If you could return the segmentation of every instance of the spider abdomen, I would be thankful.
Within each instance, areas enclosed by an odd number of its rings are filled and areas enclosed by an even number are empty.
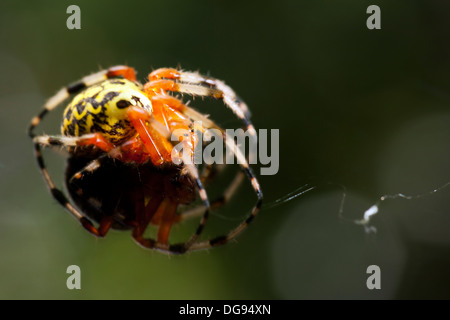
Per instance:
[[[78,137],[85,134],[96,133],[100,133],[109,141],[114,144],[120,144],[130,138],[137,133],[127,117],[127,108],[132,105],[139,106],[145,109],[150,113],[152,112],[152,107],[150,102],[141,89],[140,85],[125,79],[110,79],[92,86],[75,96],[65,110],[61,130],[63,135]]]
[[[180,167],[168,167],[163,170],[150,166],[142,166],[128,165],[121,162],[108,159],[103,162],[101,167],[92,174],[85,177],[85,179],[74,182],[69,181],[72,176],[90,162],[91,158],[85,158],[77,156],[71,156],[67,162],[65,184],[73,201],[88,216],[99,223],[106,217],[113,217],[114,222],[112,226],[115,229],[127,229],[138,223],[139,215],[146,212],[154,218],[151,222],[158,224],[156,213],[158,205],[151,207],[153,203],[161,203],[165,198],[177,207],[181,204],[185,205],[194,202],[196,195],[195,183],[189,176],[180,174]]]

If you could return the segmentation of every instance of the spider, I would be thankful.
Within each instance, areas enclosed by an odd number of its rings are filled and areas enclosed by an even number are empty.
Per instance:
[[[260,210],[263,195],[258,182],[247,162],[245,156],[236,146],[234,139],[228,138],[223,130],[206,116],[186,105],[172,94],[176,92],[193,96],[211,97],[221,100],[243,123],[252,136],[256,137],[256,131],[249,119],[249,111],[245,103],[238,98],[232,89],[222,81],[195,73],[166,68],[157,69],[149,74],[148,81],[143,85],[137,81],[135,69],[127,66],[115,66],[108,69],[89,75],[59,91],[47,101],[42,111],[32,119],[28,132],[33,141],[36,159],[45,181],[52,195],[66,210],[72,214],[87,231],[98,237],[104,237],[110,229],[132,229],[132,238],[144,248],[157,250],[169,254],[182,254],[190,251],[210,248],[222,245],[237,237],[253,220]],[[195,131],[205,134],[212,128],[220,130],[226,145],[230,146],[242,170],[225,191],[222,197],[210,203],[203,183],[213,177],[214,165],[205,166],[200,174],[193,160],[194,150],[198,143],[198,137]],[[199,238],[208,220],[210,209],[225,204],[229,199],[246,173],[257,196],[257,201],[248,217],[225,235],[200,241]],[[44,163],[41,151],[42,146],[66,149],[70,155],[66,172],[66,185],[72,201],[55,185]],[[64,111],[60,135],[35,135],[34,130],[44,116],[73,95],[75,95]],[[172,225],[180,221],[195,216],[201,216],[196,232],[185,242],[169,244],[169,235]],[[197,193],[203,204],[191,210],[178,212],[179,205],[192,203]],[[144,233],[149,223],[158,226],[156,239],[145,237]],[[174,145],[169,139],[173,134],[184,147],[175,157],[173,151]],[[92,221],[97,221],[97,228]]]

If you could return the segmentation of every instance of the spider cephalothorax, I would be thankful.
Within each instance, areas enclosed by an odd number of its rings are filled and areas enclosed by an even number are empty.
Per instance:
[[[248,110],[245,104],[237,98],[232,89],[219,80],[202,76],[197,73],[179,71],[174,69],[159,69],[149,74],[149,81],[143,85],[137,82],[134,69],[124,66],[117,66],[85,77],[80,81],[62,89],[48,101],[41,113],[33,119],[29,128],[29,134],[33,139],[38,163],[53,196],[92,234],[103,237],[110,228],[133,228],[133,238],[144,247],[168,253],[178,253],[207,248],[223,244],[236,237],[251,222],[258,212],[262,201],[262,192],[244,156],[234,144],[234,139],[226,139],[225,132],[209,119],[169,94],[169,92],[180,92],[192,95],[209,96],[220,99],[242,120],[250,134],[255,135],[255,130],[248,118]],[[207,166],[201,175],[193,160],[194,150],[198,143],[197,131],[204,133],[213,128],[222,132],[226,144],[232,147],[243,171],[247,174],[258,197],[258,201],[247,219],[226,235],[203,241],[198,239],[208,219],[210,207],[225,203],[235,190],[242,177],[240,173],[221,198],[211,204],[202,183],[209,178],[212,166]],[[44,164],[40,146],[57,146],[66,148],[70,154],[66,175],[66,184],[73,203],[55,186]],[[179,205],[193,203],[196,189],[204,206],[199,211],[202,217],[195,233],[185,243],[169,244],[169,234],[172,225],[194,214],[177,211]],[[58,106],[72,94],[77,94],[65,109],[61,128],[62,136],[36,135],[32,132],[45,114]],[[145,238],[144,233],[149,222],[159,227],[156,240]],[[175,143],[182,143],[182,152],[173,152]],[[99,226],[95,227],[90,218],[98,222]]]

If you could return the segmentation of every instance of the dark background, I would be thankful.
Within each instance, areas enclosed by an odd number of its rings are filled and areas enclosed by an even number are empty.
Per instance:
[[[450,181],[449,159],[450,115],[450,2],[436,0],[356,1],[352,0],[266,1],[150,1],[57,1],[1,1],[0,9],[0,298],[84,299],[270,299],[341,298],[374,299],[450,298],[450,236],[449,187],[423,197],[410,200],[399,199],[383,202],[373,222],[379,232],[367,235],[362,227],[349,221],[357,219],[384,194],[416,195],[429,192]],[[147,73],[159,67],[181,67],[186,70],[196,70],[226,80],[250,106],[256,128],[280,129],[280,170],[276,176],[259,176],[267,205],[253,225],[235,243],[208,251],[172,257],[145,250],[133,243],[129,232],[112,232],[104,239],[95,239],[86,232],[51,198],[39,173],[26,131],[28,125],[47,99],[61,87],[95,71],[117,64],[127,64],[137,69],[142,82]],[[247,182],[229,206],[211,218],[216,225],[234,225],[250,210],[254,196]],[[234,124],[233,115],[218,103],[198,100],[191,103],[208,113],[222,125]],[[73,264],[81,266],[83,290],[71,291],[66,288],[66,268]],[[382,30],[368,30],[366,9],[372,3],[381,7]],[[274,208],[269,204],[308,183],[317,186],[315,190]],[[374,264],[381,267],[381,290],[371,291],[366,288],[367,267]],[[61,185],[65,158],[47,150],[48,162],[56,181]],[[68,30],[66,9],[71,3],[81,7],[81,30]],[[58,134],[62,108],[53,113],[37,131]],[[342,217],[338,212],[346,188]],[[240,215],[229,223],[227,219],[234,211]],[[204,231],[213,236],[213,228]]]

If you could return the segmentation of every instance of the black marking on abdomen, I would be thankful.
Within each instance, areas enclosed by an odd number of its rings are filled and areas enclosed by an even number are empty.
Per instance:
[[[72,112],[72,108],[68,108],[65,115],[65,120],[66,118],[69,122],[71,120]]]
[[[86,107],[86,101],[84,101],[84,98],[83,100],[79,102],[79,103],[74,106],[74,108],[76,108],[78,114],[81,115],[84,111]]]
[[[131,102],[126,100],[121,100],[116,103],[117,108],[122,109],[126,108],[131,105]]]
[[[124,80],[118,79],[116,80],[110,80],[109,83],[112,84],[117,84],[124,85],[126,84]]]
[[[67,136],[73,136],[75,131],[75,126],[73,122],[71,123],[67,126],[66,126],[64,131],[63,134]]]
[[[99,102],[94,98],[98,96],[98,93],[91,97],[87,97],[79,101],[76,105],[71,107],[67,113],[66,119],[72,123],[66,127],[64,134],[74,136],[75,134],[75,124],[77,124],[79,128],[78,136],[87,133],[87,129],[86,124],[87,118],[90,114],[93,118],[94,125],[91,129],[95,127],[97,129],[96,132],[106,132],[97,124],[103,124],[107,123],[106,118],[104,111],[106,110],[105,105],[115,97],[119,95],[120,93],[116,91],[111,91],[106,94],[100,102]],[[85,109],[91,107],[95,109],[100,107],[103,110],[98,113],[91,113],[88,109],[85,115],[79,120],[75,118],[73,114],[71,109],[76,108],[78,114],[82,114],[85,110]]]

